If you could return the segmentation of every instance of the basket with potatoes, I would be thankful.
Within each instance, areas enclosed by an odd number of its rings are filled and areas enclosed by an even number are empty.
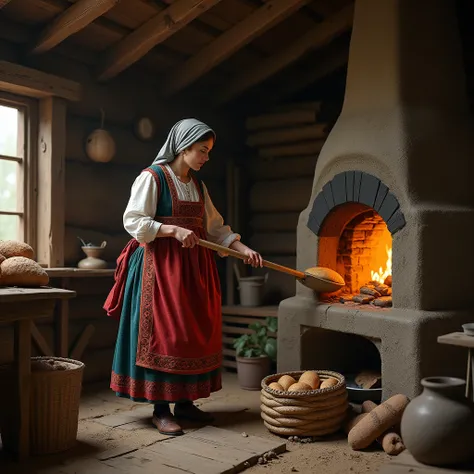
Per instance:
[[[274,434],[285,436],[323,436],[331,434],[340,429],[347,415],[349,406],[344,376],[336,372],[325,370],[311,370],[282,373],[268,376],[262,380],[261,401],[261,416],[267,429]]]

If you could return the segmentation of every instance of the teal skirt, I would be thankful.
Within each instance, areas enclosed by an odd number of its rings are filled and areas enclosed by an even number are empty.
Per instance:
[[[155,403],[194,400],[208,397],[211,393],[221,389],[221,368],[197,375],[187,375],[167,373],[141,367],[136,365],[136,359],[140,313],[140,302],[142,283],[144,247],[138,247],[129,260],[126,284],[118,334],[115,349],[110,388],[114,390],[117,396],[128,398],[134,401]]]

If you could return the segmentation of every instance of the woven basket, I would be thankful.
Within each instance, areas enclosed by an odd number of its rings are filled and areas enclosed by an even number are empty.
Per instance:
[[[261,415],[268,430],[274,434],[286,436],[324,436],[338,431],[347,415],[348,403],[345,379],[343,375],[336,372],[321,370],[315,370],[322,381],[328,378],[335,378],[339,384],[328,388],[297,392],[292,392],[270,389],[268,385],[279,380],[282,375],[289,375],[297,380],[305,371],[288,372],[271,375],[262,380],[261,401]]]
[[[30,422],[30,448],[32,454],[49,454],[64,451],[73,447],[76,442],[78,429],[79,409],[84,367],[82,362],[66,358],[54,357],[33,357],[31,361],[52,360],[66,362],[76,367],[68,370],[40,371],[33,371],[31,375]]]

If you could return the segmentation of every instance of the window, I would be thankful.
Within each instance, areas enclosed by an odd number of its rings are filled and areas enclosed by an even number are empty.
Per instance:
[[[35,102],[30,100],[8,95],[0,95],[0,239],[17,239],[34,245],[35,213],[36,200],[34,199],[36,191],[34,175],[35,163],[32,157],[34,148],[32,138],[32,131],[35,114]]]

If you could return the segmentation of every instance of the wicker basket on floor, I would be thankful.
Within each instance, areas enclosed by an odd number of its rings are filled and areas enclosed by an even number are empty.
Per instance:
[[[67,363],[74,367],[66,370],[32,371],[31,378],[30,421],[30,445],[32,454],[49,454],[64,451],[74,446],[77,438],[80,398],[81,394],[84,366],[82,362],[66,358],[54,357],[33,357],[32,361],[50,360]]]
[[[339,384],[328,388],[297,392],[292,392],[270,389],[268,385],[279,380],[282,375],[289,375],[298,381],[303,371],[281,373],[268,376],[262,381],[261,400],[261,415],[268,430],[275,434],[286,436],[322,436],[331,434],[339,430],[348,413],[348,402],[345,379],[343,375],[336,372],[324,370],[315,370],[322,381],[328,378],[335,378]]]

